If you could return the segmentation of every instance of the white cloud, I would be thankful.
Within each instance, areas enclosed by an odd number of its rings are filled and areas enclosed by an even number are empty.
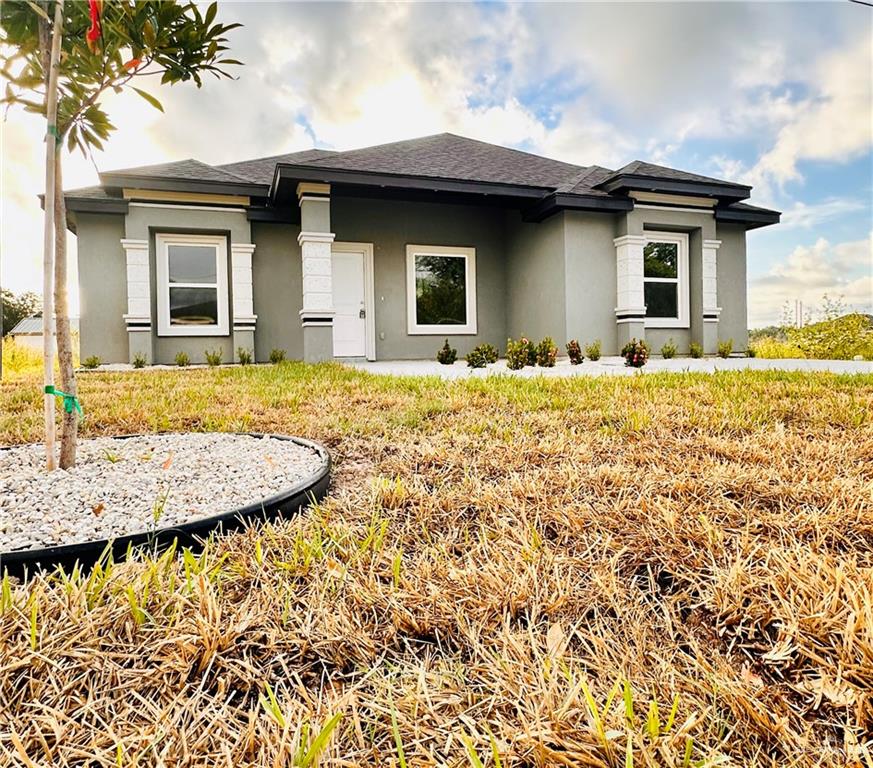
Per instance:
[[[842,297],[848,308],[873,314],[873,234],[865,239],[833,244],[821,237],[811,246],[798,246],[782,260],[776,263],[765,275],[752,279],[749,286],[749,321],[751,327],[759,327],[778,322],[781,317],[781,310],[786,302],[802,301],[806,307],[812,308],[820,304],[825,293],[833,298]]]
[[[795,202],[793,206],[783,212],[780,222],[780,229],[795,227],[807,229],[818,227],[827,222],[845,215],[863,210],[869,206],[862,200],[850,198],[830,198],[824,201],[807,205],[801,201]]]

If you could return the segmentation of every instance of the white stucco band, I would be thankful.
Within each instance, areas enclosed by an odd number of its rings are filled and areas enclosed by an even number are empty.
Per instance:
[[[126,266],[127,298],[127,312],[122,316],[128,326],[132,325],[146,327],[151,325],[150,269],[148,240],[122,238],[120,242],[125,252]]]
[[[717,253],[722,241],[716,240],[702,240],[702,305],[704,322],[717,322],[721,309],[718,305],[717,292]]]
[[[613,239],[616,250],[616,260],[617,290],[615,311],[618,323],[636,321],[645,316],[644,281],[644,263],[643,250],[645,243],[645,237],[638,235],[627,235]]]
[[[253,328],[257,319],[253,306],[252,271],[252,256],[256,245],[249,243],[231,243],[231,252],[232,284],[233,308],[233,326],[237,328],[242,327]]]

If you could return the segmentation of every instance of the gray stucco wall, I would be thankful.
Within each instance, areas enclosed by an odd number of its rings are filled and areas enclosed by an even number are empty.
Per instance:
[[[252,243],[249,221],[243,211],[143,206],[132,204],[125,221],[126,238],[148,240],[150,265],[153,356],[154,363],[172,365],[178,352],[185,352],[193,363],[204,363],[206,351],[221,350],[224,362],[232,362],[235,358],[232,333],[232,294],[231,243]],[[157,298],[155,233],[176,231],[191,234],[222,234],[228,239],[227,248],[229,296],[229,334],[209,336],[159,336],[157,328]]]
[[[127,311],[126,257],[120,241],[125,236],[123,215],[90,214],[80,213],[76,215],[78,277],[80,304],[80,356],[82,360],[95,354],[104,363],[128,363],[128,338],[123,316]]]
[[[271,349],[284,349],[288,359],[303,359],[303,332],[299,313],[302,306],[302,269],[300,249],[297,239],[300,229],[298,225],[268,224],[252,223],[252,237],[256,247],[253,257],[253,295],[255,312],[258,317],[255,338],[255,355],[258,362],[268,361]]]
[[[719,320],[718,337],[721,342],[733,338],[733,350],[741,352],[748,349],[746,232],[741,225],[719,224],[716,238],[722,240],[717,257],[717,291],[718,303],[722,310]]]
[[[552,337],[560,351],[564,351],[566,328],[564,277],[565,269],[564,214],[557,214],[538,224],[523,222],[519,212],[511,211],[506,214],[507,239],[506,256],[506,285],[507,319],[506,336],[516,339],[524,336],[536,342],[548,335]],[[500,347],[504,353],[506,337]]]
[[[478,344],[485,342],[493,344],[503,351],[506,339],[506,293],[504,216],[502,210],[481,206],[446,205],[430,203],[334,197],[331,202],[331,224],[337,242],[366,242],[374,245],[374,265],[376,356],[380,359],[402,359],[433,358],[445,338],[464,355]],[[407,330],[406,268],[406,248],[407,244],[417,244],[474,247],[476,251],[477,305],[477,335],[408,335]]]
[[[615,318],[616,294],[616,264],[614,240],[618,223],[615,216],[593,213],[565,212],[566,268],[566,299],[567,329],[565,342],[570,339],[578,339],[583,346],[596,340],[601,340],[603,354],[614,354],[617,350],[617,332]],[[562,353],[564,343],[559,343]]]

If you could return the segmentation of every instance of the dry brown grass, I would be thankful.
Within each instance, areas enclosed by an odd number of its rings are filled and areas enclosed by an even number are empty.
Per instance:
[[[74,766],[581,766],[873,766],[873,378],[770,373],[531,381],[448,382],[373,378],[327,366],[311,368],[290,364],[272,368],[86,376],[80,381],[89,435],[161,429],[255,429],[299,433],[328,443],[337,461],[335,487],[325,503],[292,521],[216,540],[201,557],[146,559],[79,576],[42,576],[0,593],[0,765]],[[40,414],[38,381],[0,385],[0,435],[6,443],[36,439]],[[318,733],[339,713],[339,723],[316,744]]]

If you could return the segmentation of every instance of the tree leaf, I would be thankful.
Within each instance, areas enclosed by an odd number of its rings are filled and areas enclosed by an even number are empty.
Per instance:
[[[160,102],[153,96],[145,91],[141,89],[131,86],[133,90],[141,96],[145,100],[150,104],[157,109],[162,112],[164,111],[162,106]]]

